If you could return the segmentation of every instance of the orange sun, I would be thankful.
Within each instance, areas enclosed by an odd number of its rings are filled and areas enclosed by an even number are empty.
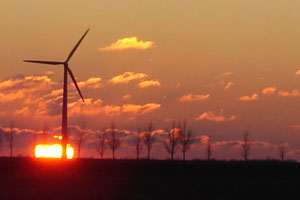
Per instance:
[[[39,144],[35,146],[35,157],[38,158],[61,158],[62,156],[62,145],[60,144]],[[69,144],[67,144],[67,159],[72,159],[74,156],[74,148]]]

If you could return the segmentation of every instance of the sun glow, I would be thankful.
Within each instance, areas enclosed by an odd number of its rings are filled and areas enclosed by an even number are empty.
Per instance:
[[[55,135],[54,138],[60,140],[62,140],[62,136],[60,135]]]
[[[60,144],[37,144],[35,148],[35,157],[38,158],[61,158],[62,156],[62,145]],[[74,148],[69,144],[67,144],[67,159],[72,159],[74,156]]]

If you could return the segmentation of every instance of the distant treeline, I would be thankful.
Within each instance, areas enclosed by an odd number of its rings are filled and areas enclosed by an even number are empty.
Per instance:
[[[136,131],[121,130],[117,129],[114,122],[111,123],[110,128],[106,128],[93,132],[86,128],[86,123],[84,122],[80,127],[76,126],[75,133],[69,134],[69,139],[75,147],[76,153],[76,157],[81,158],[81,151],[88,138],[92,136],[93,138],[93,143],[88,144],[93,146],[102,160],[104,158],[104,154],[107,150],[111,150],[111,158],[116,160],[116,153],[124,143],[124,135],[130,135],[131,139],[129,145],[133,147],[133,151],[136,159],[140,159],[142,151],[146,153],[146,159],[153,159],[151,154],[154,144],[160,144],[163,149],[169,154],[168,158],[174,161],[176,152],[181,154],[181,159],[186,161],[186,157],[193,144],[196,145],[195,141],[200,139],[194,134],[192,129],[188,127],[187,123],[184,119],[183,121],[173,121],[170,128],[163,130],[159,129],[155,130],[152,122],[148,123],[147,127],[143,129],[138,127]],[[12,122],[9,128],[0,128],[0,152],[3,143],[6,142],[9,149],[9,156],[13,157],[14,148],[17,129],[14,126]],[[34,147],[38,142],[47,143],[49,142],[50,128],[48,123],[45,123],[41,131],[32,132],[28,137],[29,142],[32,147],[32,153]],[[240,147],[240,153],[241,159],[248,161],[251,154],[251,148],[253,144],[249,138],[250,134],[249,131],[245,131],[242,135],[242,139],[239,143]],[[213,150],[214,144],[210,135],[202,139],[202,143],[206,146],[204,149],[207,161],[213,159]],[[287,143],[281,143],[276,146],[278,153],[278,158],[283,161],[286,160],[286,156],[288,147]],[[158,136],[164,134],[163,138]]]

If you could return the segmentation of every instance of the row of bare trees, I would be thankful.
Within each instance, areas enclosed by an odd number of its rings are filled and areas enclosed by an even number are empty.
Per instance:
[[[192,131],[187,129],[187,123],[185,122],[181,125],[180,123],[176,124],[174,121],[172,128],[166,131],[168,137],[163,143],[166,150],[169,153],[172,160],[174,159],[174,155],[176,151],[179,147],[182,152],[183,158],[185,161],[186,153],[190,148],[193,141],[192,135]],[[143,149],[146,149],[147,159],[151,159],[151,151],[155,142],[157,142],[156,133],[153,128],[153,124],[154,123],[150,122],[145,130],[138,128],[134,140],[134,151],[136,155],[136,159],[139,159]],[[115,159],[115,151],[122,145],[122,140],[120,136],[117,132],[114,123],[112,123],[110,129],[103,129],[102,133],[97,136],[96,149],[100,157],[103,158],[104,153],[108,146],[112,153],[112,158]]]
[[[191,146],[194,141],[192,130],[187,128],[187,124],[185,120],[182,123],[178,122],[179,123],[173,122],[173,123],[171,128],[166,130],[167,135],[167,139],[163,141],[163,145],[165,149],[168,153],[171,160],[174,160],[174,155],[177,150],[180,150],[182,154],[182,159],[185,160],[187,151],[191,148]],[[102,159],[107,146],[111,149],[112,153],[112,158],[115,159],[115,151],[121,146],[122,142],[119,135],[116,134],[114,122],[111,127],[107,133],[107,129],[104,129],[101,134],[98,135],[96,146],[97,151]],[[147,155],[147,159],[151,159],[151,150],[153,145],[156,140],[155,133],[153,130],[153,124],[149,123],[147,128],[143,131],[139,128],[136,133],[136,136],[134,142],[134,151],[136,155],[136,159],[139,159],[142,151],[145,146]],[[244,160],[248,162],[251,151],[252,143],[250,140],[250,135],[249,131],[245,131],[241,143],[241,155]],[[206,156],[207,160],[211,160],[213,151],[213,144],[211,140],[211,135],[206,140]],[[284,161],[286,157],[287,151],[287,145],[284,143],[280,143],[282,144],[277,145],[278,152],[281,160]]]
[[[182,159],[186,160],[186,154],[190,149],[194,139],[192,130],[188,128],[186,120],[182,122],[173,122],[171,128],[164,130],[167,136],[165,140],[162,141],[163,146],[169,155],[172,161],[177,150],[180,150],[182,154]],[[96,142],[96,149],[101,159],[102,159],[107,148],[111,149],[113,159],[115,159],[115,154],[117,150],[122,144],[123,140],[113,121],[109,129],[104,128],[101,133],[97,135]],[[146,149],[147,159],[151,159],[151,151],[154,143],[158,141],[156,137],[157,131],[154,131],[152,122],[150,122],[145,130],[139,128],[137,129],[133,143],[134,147],[134,152],[136,155],[136,159],[139,159],[143,149]],[[1,128],[0,131],[0,151],[4,140],[7,142],[10,157],[14,156],[13,155],[15,135],[14,125],[13,121],[8,130]],[[247,162],[251,153],[252,142],[250,140],[250,135],[249,131],[245,131],[241,143],[241,156]],[[82,146],[86,138],[86,123],[83,123],[76,137],[75,142],[77,149],[77,156],[80,157]],[[206,141],[206,156],[207,160],[212,160],[213,144],[210,135]],[[286,157],[288,146],[286,143],[277,144],[278,153],[282,161],[286,159]],[[43,127],[42,134],[43,142],[47,142],[47,138],[49,133],[49,124],[45,123]],[[36,140],[36,135],[34,135],[35,140]],[[31,142],[35,144],[35,141]]]
[[[183,123],[178,122],[177,126],[175,121],[174,123],[173,121],[172,128],[166,131],[168,135],[168,136],[167,140],[163,141],[164,146],[166,150],[170,155],[172,161],[174,159],[174,155],[176,151],[178,146],[182,153],[182,159],[185,160],[186,158],[186,153],[190,148],[194,140],[192,136],[192,131],[190,128],[188,131],[186,121],[183,121]]]
[[[115,159],[115,153],[117,149],[121,146],[122,142],[121,136],[119,135],[115,126],[114,122],[112,122],[111,125],[110,129],[108,129],[104,128],[101,134],[98,135],[96,143],[96,149],[102,160],[105,151],[108,145],[112,152],[112,158]]]
[[[245,133],[243,135],[242,146],[242,150],[241,155],[245,161],[248,161],[250,156],[252,143],[249,138],[249,131],[245,131]],[[286,157],[287,151],[287,145],[286,143],[282,143],[278,145],[277,146],[278,152],[281,160],[284,161]]]

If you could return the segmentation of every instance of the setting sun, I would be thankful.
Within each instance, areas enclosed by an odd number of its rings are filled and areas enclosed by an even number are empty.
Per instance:
[[[61,158],[62,156],[62,148],[61,144],[40,144],[35,147],[35,157],[38,158]],[[67,159],[72,159],[74,156],[74,149],[69,143],[67,146]]]

